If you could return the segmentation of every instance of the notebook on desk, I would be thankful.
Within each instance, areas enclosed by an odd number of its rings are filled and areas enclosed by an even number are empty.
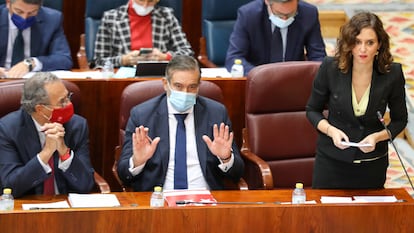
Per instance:
[[[136,69],[135,77],[163,77],[165,76],[165,72],[168,61],[141,61],[137,64]]]

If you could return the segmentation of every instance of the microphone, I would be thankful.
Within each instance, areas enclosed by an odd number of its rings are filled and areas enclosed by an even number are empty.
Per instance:
[[[250,205],[248,204],[254,205],[271,204],[281,204],[281,202],[220,202],[202,201],[193,201],[181,200],[176,200],[176,205],[194,204],[225,204],[242,205]]]
[[[407,178],[413,191],[414,191],[414,187],[403,162],[399,153],[392,139],[392,136],[385,123],[381,113],[380,111],[377,111],[377,115],[378,119],[381,123],[386,131],[389,137],[389,140],[396,153],[399,160],[401,164]]]

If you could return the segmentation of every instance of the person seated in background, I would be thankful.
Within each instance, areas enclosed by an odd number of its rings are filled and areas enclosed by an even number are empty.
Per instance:
[[[194,53],[182,30],[180,25],[171,8],[156,5],[160,0],[130,0],[127,4],[108,11],[104,13],[97,35],[95,44],[94,59],[95,65],[102,66],[108,58],[115,67],[126,66],[134,66],[140,61],[144,60],[163,61],[168,61],[175,55],[193,55]]]
[[[225,66],[230,71],[235,59],[241,59],[245,75],[253,68],[259,65],[276,62],[310,60],[321,61],[326,56],[325,45],[321,33],[317,7],[300,0],[255,0],[240,7],[234,28],[229,40],[229,46],[226,57]]]
[[[154,186],[163,186],[164,190],[183,189],[224,189],[223,178],[227,177],[236,182],[241,178],[244,170],[244,164],[233,138],[230,121],[225,106],[213,100],[197,95],[201,78],[200,69],[197,61],[192,57],[184,55],[177,55],[172,58],[166,69],[166,77],[163,81],[165,93],[136,106],[131,110],[131,114],[126,127],[125,136],[125,141],[118,166],[118,174],[125,184],[132,186],[134,191],[152,191]]]
[[[70,49],[62,27],[63,16],[59,11],[42,6],[42,0],[6,0],[6,4],[0,5],[0,77],[7,78],[22,78],[26,73],[34,71],[70,70],[72,67],[72,59]]]
[[[388,163],[388,140],[393,140],[406,126],[408,117],[405,94],[405,80],[401,64],[392,62],[393,58],[390,49],[389,37],[377,15],[369,12],[361,12],[356,14],[345,24],[341,28],[336,50],[335,56],[325,58],[315,78],[312,91],[306,107],[307,116],[312,125],[319,131],[312,188],[329,189],[368,189],[373,188],[380,189],[384,187]],[[388,107],[391,120],[386,130],[382,117]],[[349,142],[361,143],[356,146],[348,146]],[[328,117],[323,113],[328,105]]]
[[[32,194],[44,194],[48,195],[59,194],[66,194],[70,192],[81,193],[87,193],[91,191],[94,184],[93,169],[90,162],[89,153],[88,125],[85,119],[78,115],[74,114],[74,109],[70,99],[71,95],[61,80],[50,72],[38,72],[24,83],[21,101],[21,109],[12,112],[0,119],[0,182],[3,187],[11,188],[15,197]]]

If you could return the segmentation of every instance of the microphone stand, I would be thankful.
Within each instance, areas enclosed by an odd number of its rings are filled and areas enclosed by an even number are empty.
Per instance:
[[[219,202],[201,201],[191,201],[181,200],[176,200],[176,205],[194,204],[225,204],[242,205],[255,205],[272,204],[281,204],[281,202],[236,202],[238,201],[232,202]]]
[[[413,191],[414,191],[414,187],[412,182],[403,162],[399,153],[393,141],[392,136],[385,123],[381,113],[379,112],[381,111],[377,111],[377,116],[379,121],[381,122],[389,137],[389,140],[396,153],[399,160],[401,164],[407,178]]]

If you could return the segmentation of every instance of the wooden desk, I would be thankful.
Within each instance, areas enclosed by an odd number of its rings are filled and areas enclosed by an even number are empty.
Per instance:
[[[354,204],[328,204],[288,205],[275,204],[253,205],[226,205],[195,207],[173,207],[149,208],[150,193],[116,193],[123,207],[113,208],[96,208],[45,210],[33,210],[27,211],[21,210],[21,203],[38,203],[44,201],[62,201],[66,197],[58,197],[54,198],[38,196],[27,199],[16,200],[16,210],[9,212],[0,212],[0,225],[3,232],[59,232],[72,233],[114,232],[118,233],[129,232],[175,232],[192,232],[196,233],[211,232],[244,232],[249,233],[274,232],[291,233],[289,232],[338,233],[342,232],[351,233],[366,232],[384,233],[399,232],[397,233],[412,232],[414,225],[414,202],[404,189],[386,189],[382,190],[360,191],[322,190],[306,190],[308,196],[307,200],[315,200],[319,202],[321,195],[340,196],[369,195],[394,195],[399,199],[404,199],[408,202],[400,203]],[[261,201],[265,202],[286,201],[290,200],[292,190],[262,190],[260,191],[213,191],[213,196],[219,201]]]
[[[154,80],[154,78],[149,79],[139,78],[131,78],[129,79],[67,79],[78,85],[81,91],[82,98],[82,104],[78,113],[86,118],[88,121],[90,132],[90,151],[92,163],[94,167],[108,182],[113,190],[118,191],[122,191],[112,174],[111,169],[114,159],[114,149],[118,142],[118,128],[120,103],[120,99],[123,89],[131,83],[148,80]],[[224,98],[224,104],[227,108],[231,120],[233,125],[233,130],[235,133],[235,139],[240,148],[242,140],[241,133],[245,123],[244,117],[245,107],[244,109],[245,95],[245,78],[203,78],[203,80],[211,81],[217,84],[222,89]]]

